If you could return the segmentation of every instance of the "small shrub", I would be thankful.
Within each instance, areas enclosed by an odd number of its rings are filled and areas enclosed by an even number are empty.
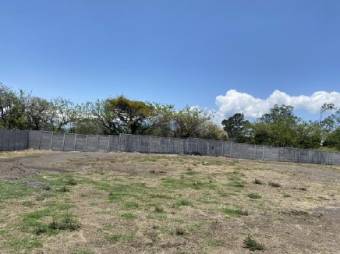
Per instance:
[[[255,184],[262,185],[264,184],[264,182],[256,178],[254,181]]]
[[[80,225],[78,221],[72,216],[68,213],[63,216],[63,217],[59,219],[53,218],[53,221],[48,225],[50,229],[55,230],[65,230],[74,231],[79,229],[80,227]]]
[[[121,217],[128,220],[131,220],[136,218],[136,215],[132,213],[125,213],[121,214]]]
[[[181,236],[182,236],[186,233],[184,229],[180,227],[176,227],[175,232],[176,235]]]
[[[269,182],[269,185],[272,187],[278,188],[281,187],[281,184],[274,182]]]
[[[252,199],[258,199],[262,198],[260,194],[256,193],[252,193],[248,194],[248,197]]]
[[[43,185],[42,188],[43,190],[47,191],[51,190],[51,187],[48,185]]]
[[[113,243],[120,242],[128,242],[133,240],[134,238],[135,237],[131,234],[113,234],[115,235],[110,235],[106,237],[107,240]]]
[[[133,201],[128,201],[130,202],[126,202],[124,205],[125,208],[130,209],[134,209],[139,207],[139,204],[138,203]]]
[[[194,169],[190,168],[187,168],[187,170],[186,174],[189,175],[194,175],[198,173],[192,170]]]
[[[155,206],[154,208],[154,212],[159,213],[164,213],[164,209],[163,208],[159,206]]]
[[[73,178],[71,178],[73,177],[69,178],[66,180],[66,184],[69,185],[73,186],[76,185],[77,185],[77,181]]]
[[[261,251],[265,249],[263,244],[262,244],[258,242],[249,235],[248,235],[246,239],[245,239],[243,243],[244,243],[244,248],[246,248],[250,250],[250,251],[254,251],[259,250]]]
[[[84,249],[79,249],[75,250],[71,253],[74,254],[94,254],[94,252],[90,250]]]
[[[63,193],[68,192],[71,190],[65,185],[63,186],[56,191],[61,192],[65,192]]]
[[[226,215],[235,217],[242,216],[248,216],[249,214],[247,210],[245,210],[237,208],[229,208],[227,207],[223,209],[223,211]]]
[[[183,206],[190,206],[193,204],[188,200],[184,199],[180,199],[182,200],[178,200],[176,203],[177,208],[178,207]]]
[[[48,232],[48,230],[49,230],[47,225],[43,224],[37,224],[34,229],[34,233],[37,235],[40,235]]]

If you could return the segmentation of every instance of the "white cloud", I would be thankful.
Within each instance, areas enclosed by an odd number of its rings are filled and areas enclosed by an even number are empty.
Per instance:
[[[318,91],[309,96],[304,95],[292,96],[282,91],[276,90],[268,97],[264,99],[258,98],[246,93],[242,93],[235,90],[228,90],[225,95],[220,95],[216,97],[216,103],[218,107],[218,116],[223,117],[231,115],[238,112],[242,112],[248,118],[256,118],[267,112],[276,104],[282,104],[294,106],[295,109],[304,110],[310,113],[318,113],[321,106],[325,103],[334,103],[338,107],[340,107],[340,93],[335,91],[331,92],[322,91]]]

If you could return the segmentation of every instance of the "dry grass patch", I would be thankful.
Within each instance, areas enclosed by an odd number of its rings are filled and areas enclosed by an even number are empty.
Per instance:
[[[322,172],[313,167],[320,177],[310,178],[303,167],[295,164],[268,163],[201,156],[183,156],[151,155],[120,153],[55,153],[51,152],[42,157],[26,157],[23,161],[20,156],[12,163],[18,163],[27,170],[35,163],[42,169],[20,179],[9,181],[0,178],[0,253],[94,253],[222,253],[226,250],[236,253],[244,253],[244,246],[250,250],[260,250],[261,244],[265,244],[264,253],[279,253],[278,244],[287,252],[297,253],[307,246],[314,246],[312,252],[329,253],[334,246],[326,238],[337,233],[337,229],[323,220],[323,216],[313,217],[313,212],[303,213],[312,209],[340,201],[340,183],[335,181],[326,184],[322,181],[324,172],[332,172],[333,179],[336,169],[321,166]],[[328,226],[323,235],[314,237],[324,243],[315,247],[312,240],[320,225]],[[312,237],[304,240],[303,245],[298,241],[297,226],[303,231],[311,232]],[[277,182],[280,178],[281,188],[274,188],[268,184],[254,184],[254,179],[261,179],[261,183]],[[244,238],[256,228],[256,240],[250,237]],[[297,188],[304,181],[308,182],[308,187],[304,190]],[[44,167],[58,171],[43,170]],[[280,239],[279,243],[274,239]]]

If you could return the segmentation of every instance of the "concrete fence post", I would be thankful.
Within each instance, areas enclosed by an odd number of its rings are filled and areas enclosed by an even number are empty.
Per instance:
[[[65,138],[66,134],[64,133],[63,137],[62,146],[62,151],[64,151],[65,143]]]
[[[74,139],[74,141],[73,150],[76,151],[77,135],[78,134],[75,134]]]
[[[41,150],[42,136],[43,132],[41,131],[39,131],[39,144],[38,149]]]
[[[88,150],[88,135],[86,135],[85,145],[83,150],[86,151]]]
[[[110,150],[111,138],[113,136],[109,135],[108,138],[107,151],[108,152],[110,152],[111,148]]]
[[[52,150],[53,141],[53,137],[54,133],[52,130],[50,143],[49,150]]]
[[[262,159],[264,162],[265,156],[265,147],[263,144],[262,149]]]
[[[232,152],[233,142],[230,142],[230,146],[229,157],[232,157]]]

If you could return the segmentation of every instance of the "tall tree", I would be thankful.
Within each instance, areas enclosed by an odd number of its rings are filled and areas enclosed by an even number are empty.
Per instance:
[[[0,84],[0,127],[11,129],[12,128],[24,129],[27,125],[26,126],[25,106],[23,102],[24,100],[24,93],[21,91],[17,94],[2,84]]]
[[[53,127],[50,122],[50,116],[52,107],[51,103],[44,99],[38,97],[34,97],[28,96],[25,101],[26,101],[25,105],[25,109],[27,121],[27,128],[35,130],[49,130],[53,129]]]
[[[237,113],[227,119],[223,120],[222,123],[224,130],[228,133],[228,137],[238,142],[240,142],[245,141],[247,134],[247,130],[249,127],[250,122],[247,120],[245,120],[244,115],[241,113]]]

